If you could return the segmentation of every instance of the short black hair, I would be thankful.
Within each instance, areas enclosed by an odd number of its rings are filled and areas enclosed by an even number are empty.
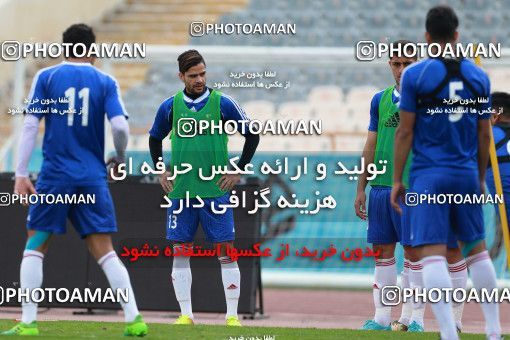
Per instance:
[[[63,43],[74,45],[79,43],[84,45],[86,50],[88,50],[92,44],[96,42],[96,38],[92,28],[85,24],[82,23],[78,24],[74,24],[69,27],[64,31],[63,36]],[[69,48],[69,57],[82,57],[86,53],[81,46],[76,46],[76,55],[73,53],[75,47]]]
[[[492,109],[494,109],[498,114],[501,107],[503,110],[502,114],[506,116],[510,116],[510,94],[505,92],[493,92],[491,95],[492,105]]]
[[[398,50],[402,53],[401,56],[403,57],[407,57],[405,54],[409,55],[414,54],[410,57],[416,60],[417,60],[418,56],[418,53],[416,45],[413,41],[408,40],[404,39],[400,39],[390,43],[390,47],[389,60],[393,57],[397,56],[397,53],[392,55],[391,50],[392,49],[400,49]],[[413,46],[414,44],[415,48],[413,49],[412,45]]]
[[[205,64],[204,58],[202,56],[197,50],[191,49],[193,50],[188,50],[179,55],[177,59],[179,68],[179,72],[184,74],[187,71],[192,67],[197,65],[201,63]]]
[[[432,8],[428,11],[426,18],[426,30],[430,35],[433,40],[441,42],[446,42],[454,39],[454,34],[457,29],[459,22],[457,15],[451,7],[444,5],[440,5]]]

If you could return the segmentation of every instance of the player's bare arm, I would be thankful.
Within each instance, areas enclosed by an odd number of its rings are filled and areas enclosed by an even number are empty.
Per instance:
[[[391,203],[394,209],[400,213],[402,213],[398,200],[405,195],[405,188],[402,179],[404,168],[411,149],[413,138],[415,119],[415,113],[404,111],[400,111],[400,122],[395,134],[394,155],[394,173],[393,188],[391,194]]]
[[[113,117],[110,121],[111,127],[114,146],[116,151],[116,155],[112,157],[107,160],[106,164],[108,168],[108,176],[111,181],[112,177],[111,170],[114,176],[119,176],[119,165],[125,162],[126,156],[125,151],[127,147],[129,136],[129,127],[128,123],[126,119],[123,115]]]
[[[250,162],[256,150],[259,143],[260,139],[259,135],[252,134],[244,135],[245,139],[242,153],[237,165],[239,168],[244,169],[246,165]],[[229,191],[233,189],[236,184],[238,184],[242,176],[238,174],[225,174],[218,180],[217,184],[221,190]]]
[[[360,175],[357,187],[357,192],[354,204],[355,210],[356,215],[363,220],[367,220],[366,197],[365,190],[368,183],[367,177],[367,173],[365,172]],[[362,156],[367,164],[373,163],[374,161],[376,144],[377,140],[377,132],[372,131],[368,131],[368,133],[364,148],[362,154]]]
[[[489,157],[490,134],[491,124],[489,119],[484,119],[482,120],[478,120],[478,124],[477,128],[478,132],[478,164],[480,187],[481,191],[484,195],[485,191],[485,175]]]

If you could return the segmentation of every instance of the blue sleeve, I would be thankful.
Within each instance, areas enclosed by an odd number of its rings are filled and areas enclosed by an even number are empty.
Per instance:
[[[491,89],[490,81],[488,77],[484,72],[483,74],[483,92],[482,96],[489,99],[487,103],[481,103],[480,106],[481,110],[486,112],[487,113],[480,114],[478,118],[479,119],[489,119],[492,115],[491,111],[492,101],[490,89]]]
[[[116,116],[120,115],[124,115],[127,119],[129,116],[125,109],[121,96],[119,86],[116,80],[108,76],[107,80],[106,89],[105,103],[104,109],[106,113],[109,120]]]
[[[238,122],[237,127],[238,130],[241,134],[243,130],[243,125],[245,126],[244,131],[246,135],[249,131],[248,126],[249,119],[244,111],[237,102],[233,100],[229,95],[222,94],[220,101],[220,108],[222,115],[223,120],[227,121],[228,120],[233,120]]]
[[[413,74],[412,72],[413,68],[409,68],[403,71],[400,87],[401,97],[399,106],[400,110],[416,113],[416,94],[417,96],[416,88],[416,84],[413,78]]]
[[[492,127],[494,142],[496,144],[502,140],[505,136],[504,132],[497,126],[492,126]]]
[[[28,98],[29,101],[25,111],[29,114],[35,115],[40,120],[44,115],[44,111],[49,109],[49,105],[43,105],[42,102],[43,99],[49,99],[46,94],[45,87],[46,77],[44,72],[40,71],[35,75],[32,83]]]
[[[380,99],[382,95],[382,92],[379,92],[373,96],[370,107],[370,120],[368,128],[368,131],[377,132],[378,130],[379,107]]]
[[[159,140],[163,140],[170,132],[172,127],[170,122],[172,121],[172,111],[171,109],[173,105],[173,97],[172,97],[161,104],[158,110],[152,127],[149,132],[150,136]]]

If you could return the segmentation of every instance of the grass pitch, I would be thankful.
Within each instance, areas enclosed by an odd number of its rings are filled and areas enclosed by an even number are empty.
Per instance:
[[[149,324],[149,334],[146,339],[191,339],[255,340],[308,339],[312,340],[335,339],[349,339],[353,340],[366,339],[432,339],[437,340],[439,337],[437,333],[408,334],[403,332],[379,331],[365,331],[341,329],[290,328],[268,327],[251,327],[229,328],[222,326],[205,325],[185,326],[175,326],[167,324]],[[41,339],[88,339],[92,338],[103,339],[127,339],[123,337],[124,323],[79,321],[43,321],[38,323]],[[13,320],[0,320],[0,330],[7,330],[16,324]],[[462,334],[460,339],[485,339],[482,334]]]

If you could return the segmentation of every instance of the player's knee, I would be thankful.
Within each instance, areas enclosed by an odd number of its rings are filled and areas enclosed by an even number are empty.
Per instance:
[[[466,257],[471,256],[486,250],[485,244],[484,240],[479,239],[481,240],[476,240],[468,242],[462,242],[461,245],[462,250],[461,250],[463,257]]]
[[[420,260],[420,258],[417,250],[414,248],[410,246],[405,246],[404,249],[404,257],[408,260],[412,262],[416,262]]]
[[[462,252],[460,248],[456,247],[458,248],[447,248],[446,258],[447,258],[448,263],[452,264],[461,261],[464,257]]]
[[[230,254],[230,250],[234,248],[234,246],[232,242],[223,242],[221,243],[216,243],[215,246],[218,252],[218,258],[221,257],[228,256],[226,255]]]
[[[86,236],[86,243],[90,252],[96,260],[98,260],[110,252],[114,251],[112,242],[110,234],[91,234]]]
[[[379,253],[378,259],[388,259],[394,257],[395,248],[395,244],[374,244],[373,247],[374,252]]]
[[[41,231],[35,231],[35,232],[31,234],[28,238],[26,243],[25,250],[36,250],[41,252],[42,253],[46,253],[49,244],[49,240],[52,234],[53,233]]]

